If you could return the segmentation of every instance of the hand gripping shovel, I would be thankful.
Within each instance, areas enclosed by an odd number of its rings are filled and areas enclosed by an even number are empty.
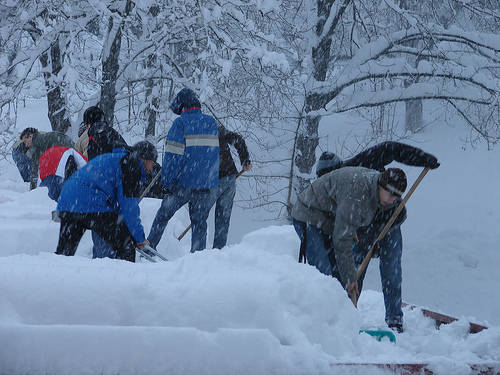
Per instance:
[[[151,262],[156,262],[155,256],[164,261],[168,261],[168,259],[161,254],[155,249],[148,245],[145,245],[142,250],[136,249],[136,253],[143,257]],[[155,182],[160,178],[161,174],[161,169],[152,180],[150,183],[140,196],[139,203],[151,189]]]
[[[150,246],[149,245],[145,245],[141,251],[137,247],[136,250],[137,254],[145,258],[149,261],[152,262],[156,262],[155,256],[156,257],[157,257],[163,261],[168,261],[168,259],[161,254],[156,250]]]

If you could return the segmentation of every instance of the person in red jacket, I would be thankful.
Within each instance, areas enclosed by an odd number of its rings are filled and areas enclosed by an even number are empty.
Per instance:
[[[76,170],[82,167],[87,163],[87,159],[73,148],[61,146],[55,146],[51,147],[41,154],[39,162],[39,176],[41,181],[40,186],[44,186],[48,188],[48,196],[57,202],[64,183],[71,175]]]

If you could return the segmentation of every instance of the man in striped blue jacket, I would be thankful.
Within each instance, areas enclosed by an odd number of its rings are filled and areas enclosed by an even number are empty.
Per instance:
[[[211,207],[216,199],[214,189],[218,188],[219,166],[219,150],[218,127],[214,117],[202,113],[200,101],[192,90],[184,88],[176,96],[170,106],[173,112],[180,116],[173,122],[166,139],[166,146],[162,170],[162,184],[172,193],[165,196],[153,222],[148,238],[152,248],[157,246],[170,219],[185,203],[189,203],[189,212],[192,228],[191,252],[202,250],[206,248],[207,219]]]

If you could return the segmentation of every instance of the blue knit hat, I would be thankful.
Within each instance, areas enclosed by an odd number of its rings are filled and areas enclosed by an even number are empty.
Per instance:
[[[177,115],[181,115],[182,111],[189,108],[197,107],[201,107],[201,104],[194,91],[188,88],[184,88],[178,92],[178,93],[175,97],[170,105],[171,110]]]

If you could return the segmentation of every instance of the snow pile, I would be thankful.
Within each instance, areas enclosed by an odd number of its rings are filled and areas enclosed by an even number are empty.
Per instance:
[[[166,263],[131,263],[107,259],[90,260],[89,255],[65,257],[52,254],[58,231],[57,224],[51,223],[47,215],[36,218],[46,224],[20,228],[42,212],[41,207],[30,210],[22,208],[25,201],[50,209],[52,203],[35,192],[13,193],[10,200],[1,204],[3,216],[17,204],[18,214],[9,218],[13,229],[28,231],[24,236],[25,241],[36,239],[40,253],[32,250],[0,258],[0,289],[2,293],[0,308],[0,341],[9,345],[0,355],[0,373],[17,374],[163,374],[167,373],[232,374],[294,374],[331,372],[335,363],[425,362],[436,368],[464,372],[469,363],[500,361],[500,329],[494,327],[477,335],[467,335],[467,322],[457,322],[437,331],[432,322],[417,311],[405,311],[407,331],[399,335],[396,346],[388,341],[378,342],[369,336],[358,334],[358,329],[384,327],[382,294],[366,290],[361,297],[359,311],[354,308],[337,281],[321,274],[312,267],[296,263],[298,241],[292,226],[273,226],[248,234],[240,243],[221,250],[209,250],[193,254],[187,253],[188,245],[178,247],[178,257]],[[143,203],[143,214],[150,219],[156,210],[145,209],[160,202],[146,199]],[[173,232],[164,237],[167,246],[176,242]],[[348,367],[342,373],[360,370]],[[179,223],[185,221],[180,211]],[[5,220],[0,226],[4,232]],[[371,367],[366,373],[374,373]]]
[[[500,154],[500,150],[457,150],[456,129],[428,130],[415,145],[435,154],[443,164],[439,169],[428,174],[408,204],[409,217],[403,228],[403,298],[411,303],[424,304],[431,309],[457,315],[461,320],[436,330],[433,322],[416,310],[404,309],[405,333],[397,335],[397,343],[378,342],[368,335],[358,335],[359,329],[385,329],[383,295],[371,289],[381,288],[376,259],[371,262],[358,310],[354,309],[338,282],[319,273],[314,268],[297,263],[298,239],[291,226],[270,226],[248,233],[249,228],[262,227],[262,222],[250,221],[260,216],[235,207],[230,234],[232,246],[189,255],[190,234],[180,242],[175,239],[189,223],[186,209],[180,210],[170,222],[158,248],[171,261],[166,263],[130,263],[106,259],[91,260],[92,246],[89,232],[84,235],[75,257],[54,256],[60,225],[50,220],[50,213],[55,207],[44,188],[28,191],[11,160],[0,160],[0,236],[4,244],[0,254],[0,374],[213,374],[274,374],[387,373],[382,369],[333,366],[356,363],[426,363],[438,374],[469,374],[469,364],[500,363],[499,301],[496,286],[499,282],[498,219],[500,172],[493,168]],[[146,198],[141,204],[141,216],[147,234],[161,201]],[[489,329],[474,335],[468,334],[468,319],[488,325]],[[422,169],[405,167],[411,183]],[[339,151],[330,143],[325,149]],[[332,128],[338,138],[339,127]],[[443,145],[442,139],[450,141],[448,146]],[[209,232],[214,223],[210,217]]]

